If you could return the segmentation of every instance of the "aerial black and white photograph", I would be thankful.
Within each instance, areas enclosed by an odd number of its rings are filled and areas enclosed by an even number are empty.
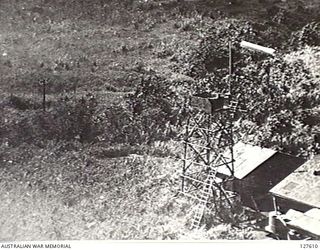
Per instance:
[[[125,240],[179,241],[260,240],[320,240],[320,0],[0,0],[0,242],[94,240],[98,241]]]

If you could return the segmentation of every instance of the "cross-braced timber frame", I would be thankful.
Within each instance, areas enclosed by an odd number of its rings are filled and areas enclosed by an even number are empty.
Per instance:
[[[181,193],[196,200],[197,204],[194,217],[192,223],[192,228],[199,228],[205,208],[211,202],[217,213],[223,199],[229,207],[233,207],[229,195],[234,195],[225,190],[224,186],[228,181],[234,177],[234,165],[233,148],[234,144],[233,137],[233,121],[238,104],[237,101],[232,101],[229,96],[222,96],[219,94],[212,97],[203,98],[199,97],[191,97],[196,100],[197,105],[190,110],[189,117],[185,127],[184,150],[181,178]],[[219,168],[224,168],[224,172],[228,171],[227,178],[219,178]],[[201,104],[199,109],[199,99]]]

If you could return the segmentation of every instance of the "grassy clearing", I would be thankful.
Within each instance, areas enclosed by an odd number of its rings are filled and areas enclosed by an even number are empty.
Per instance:
[[[158,237],[159,233],[148,232],[150,223],[156,226],[167,224],[169,218],[173,215],[171,210],[166,211],[166,205],[174,195],[174,179],[169,179],[169,171],[168,164],[153,159],[137,157],[126,157],[128,158],[105,159],[96,162],[92,164],[90,176],[83,171],[81,177],[74,176],[71,164],[46,164],[46,171],[39,166],[32,166],[28,164],[29,168],[33,167],[36,171],[30,174],[25,180],[9,187],[2,184],[1,189],[1,198],[2,202],[1,209],[1,240],[72,239],[135,239],[154,238]],[[42,176],[42,184],[36,181],[37,176]],[[56,174],[58,170],[61,174]],[[149,168],[145,169],[146,164]]]
[[[156,239],[160,240],[193,239],[217,239],[221,237],[233,239],[246,239],[251,238],[250,229],[243,230],[234,228],[229,225],[221,225],[208,231],[204,229],[194,232],[187,230],[191,216],[190,202],[182,197],[175,197],[179,183],[177,172],[178,166],[177,162],[163,158],[133,155],[125,158],[118,158],[113,161],[104,158],[100,163],[103,165],[100,173],[93,174],[96,182],[88,182],[78,183],[79,177],[72,180],[67,177],[72,171],[68,165],[56,164],[64,175],[57,175],[53,165],[46,164],[48,174],[41,179],[50,188],[43,190],[43,184],[33,182],[33,176],[28,177],[24,182],[20,181],[12,182],[10,186],[1,183],[0,198],[2,202],[0,208],[0,240],[12,241],[17,240],[67,240],[92,239],[96,240],[109,239]],[[29,178],[29,185],[24,184]],[[32,175],[37,176],[41,171]],[[57,176],[51,179],[50,176]]]

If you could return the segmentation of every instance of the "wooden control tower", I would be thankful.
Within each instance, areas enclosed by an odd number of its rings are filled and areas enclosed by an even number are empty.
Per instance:
[[[184,151],[182,159],[183,163],[181,177],[181,193],[195,200],[196,204],[194,216],[192,222],[192,228],[199,228],[206,207],[210,202],[214,207],[217,213],[221,208],[221,204],[227,202],[231,207],[230,196],[232,194],[224,189],[224,184],[233,178],[234,168],[233,148],[234,144],[233,137],[233,120],[235,117],[235,113],[238,107],[238,102],[231,99],[229,94],[224,95],[215,93],[213,95],[202,97],[199,95],[195,95],[190,98],[190,116],[185,126]],[[223,166],[228,168],[230,172],[229,177],[223,179],[219,177],[219,168]]]
[[[195,94],[188,99],[189,117],[185,126],[184,150],[182,159],[183,163],[181,177],[181,193],[195,200],[195,205],[194,215],[191,223],[191,227],[196,229],[200,227],[204,213],[207,207],[213,208],[214,212],[218,214],[227,207],[232,208],[231,198],[236,195],[224,189],[225,184],[234,178],[234,162],[233,145],[234,147],[233,125],[238,108],[238,101],[239,97],[232,98],[231,84],[232,68],[232,54],[231,43],[229,43],[229,81],[224,93],[199,93]],[[229,177],[220,178],[219,171],[222,168],[230,170]]]

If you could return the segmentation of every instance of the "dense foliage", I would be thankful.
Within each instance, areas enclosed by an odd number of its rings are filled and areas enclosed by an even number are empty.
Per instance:
[[[305,157],[319,153],[319,127],[318,120],[320,100],[319,92],[320,90],[318,78],[314,76],[303,60],[286,61],[283,53],[280,49],[275,58],[240,48],[240,40],[254,41],[264,45],[269,45],[267,39],[270,34],[255,28],[260,26],[256,23],[231,20],[216,21],[208,27],[201,27],[200,32],[201,39],[197,47],[180,58],[178,71],[197,79],[197,84],[189,85],[189,93],[211,93],[216,92],[225,93],[229,90],[228,85],[231,80],[232,97],[237,97],[241,104],[242,109],[247,110],[242,116],[242,124],[239,128],[244,136],[243,140],[266,147],[271,147],[284,152]],[[292,40],[288,41],[284,40],[271,41],[272,44],[277,44],[285,49],[293,46],[296,37],[299,33],[299,41],[296,47],[316,44],[318,32],[316,22],[303,26],[301,30],[292,33]],[[228,75],[229,42],[232,42],[233,62],[234,67],[231,79]],[[311,29],[312,33],[305,31]]]

